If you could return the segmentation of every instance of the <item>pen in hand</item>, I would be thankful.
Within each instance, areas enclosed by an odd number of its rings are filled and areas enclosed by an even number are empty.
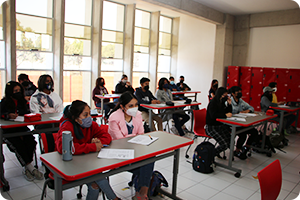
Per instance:
[[[149,136],[151,140],[153,140],[151,136],[149,135],[147,136]]]

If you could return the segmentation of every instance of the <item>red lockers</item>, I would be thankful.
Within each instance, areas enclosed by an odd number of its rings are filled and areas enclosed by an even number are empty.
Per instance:
[[[256,67],[252,67],[251,87],[250,92],[250,105],[254,107],[254,110],[259,111],[261,110],[260,106],[261,96],[263,92],[263,68]]]
[[[227,75],[227,81],[226,88],[228,89],[232,87],[233,86],[238,86],[239,84],[239,68],[241,67],[237,66],[228,66]]]
[[[287,101],[288,91],[288,85],[290,78],[289,73],[289,69],[279,68],[277,68],[276,71],[276,78],[275,82],[277,83],[277,90],[276,94],[278,102],[281,101]]]
[[[242,99],[248,103],[250,103],[250,96],[251,82],[252,72],[251,67],[241,67],[240,70],[240,87],[242,88],[242,92],[243,96]]]
[[[288,92],[287,101],[300,101],[300,69],[289,69],[288,89]]]
[[[270,85],[269,84],[269,83],[274,82],[275,82],[276,78],[276,69],[274,68],[263,68],[263,87]]]

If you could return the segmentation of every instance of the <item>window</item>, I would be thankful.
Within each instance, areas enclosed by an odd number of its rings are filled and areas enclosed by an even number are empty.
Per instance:
[[[165,78],[167,78],[170,76],[171,58],[171,52],[172,38],[171,40],[172,32],[172,18],[167,17],[163,16],[160,16],[159,38],[159,47],[158,66],[158,77],[162,75],[169,75]]]
[[[48,74],[52,75],[53,65],[53,54],[52,41],[53,31],[52,27],[53,19],[53,13],[52,9],[53,1],[51,0],[16,0],[16,41],[17,69],[17,75],[25,72],[32,78],[39,74]]]
[[[5,75],[6,75],[5,71],[6,67],[5,66],[5,48],[4,33],[3,28],[4,23],[2,11],[2,6],[1,4],[0,11],[0,85],[0,98],[1,100],[4,95],[4,93],[6,81]]]
[[[90,104],[91,98],[91,51],[92,29],[91,25],[92,15],[92,0],[65,0],[65,18],[64,53],[64,61],[63,84],[63,100],[64,104],[68,104],[77,99],[82,100]]]
[[[115,86],[120,80],[123,73],[123,54],[124,32],[124,21],[125,7],[124,5],[107,1],[103,1],[103,7],[102,40],[102,51],[101,72],[101,76],[105,79],[106,87],[109,93],[115,90]]]
[[[133,73],[133,82],[132,84],[134,88],[135,88],[140,86],[139,82],[140,78],[144,77],[148,77],[149,67],[149,52],[150,30],[150,21],[151,13],[149,12],[136,9],[135,14],[135,25],[134,46],[134,52]]]

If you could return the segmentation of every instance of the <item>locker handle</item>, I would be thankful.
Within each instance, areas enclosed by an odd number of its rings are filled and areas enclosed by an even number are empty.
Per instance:
[[[278,75],[276,75],[276,78],[278,78]]]
[[[289,89],[289,92],[291,92],[291,89]]]
[[[254,73],[252,73],[252,76],[254,76]]]
[[[292,75],[291,74],[290,79],[292,79]]]

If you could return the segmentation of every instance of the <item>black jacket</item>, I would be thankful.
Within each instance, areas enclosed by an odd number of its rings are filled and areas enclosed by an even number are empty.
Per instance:
[[[131,92],[133,95],[134,91],[134,90],[131,85],[130,87],[125,87],[125,84],[121,82],[120,82],[116,85],[115,89],[115,93],[117,94],[121,94],[127,91]]]
[[[191,89],[187,84],[183,83],[183,87],[179,86],[182,84],[179,82],[176,84],[180,89],[182,91],[184,91],[186,87],[187,89],[188,87],[189,92]]]
[[[226,113],[232,113],[232,106],[230,105],[226,106],[225,103],[221,104],[216,98],[213,98],[209,103],[207,108],[206,119],[206,124],[211,126],[222,125],[222,123],[215,120],[218,118],[226,118]]]
[[[153,95],[151,91],[149,90],[145,92],[144,93],[141,87],[140,88],[136,88],[135,96],[137,97],[138,102],[139,106],[138,110],[141,111],[149,112],[147,111],[149,110],[145,108],[140,106],[140,104],[151,104],[152,99],[153,100],[157,100],[156,99]]]

